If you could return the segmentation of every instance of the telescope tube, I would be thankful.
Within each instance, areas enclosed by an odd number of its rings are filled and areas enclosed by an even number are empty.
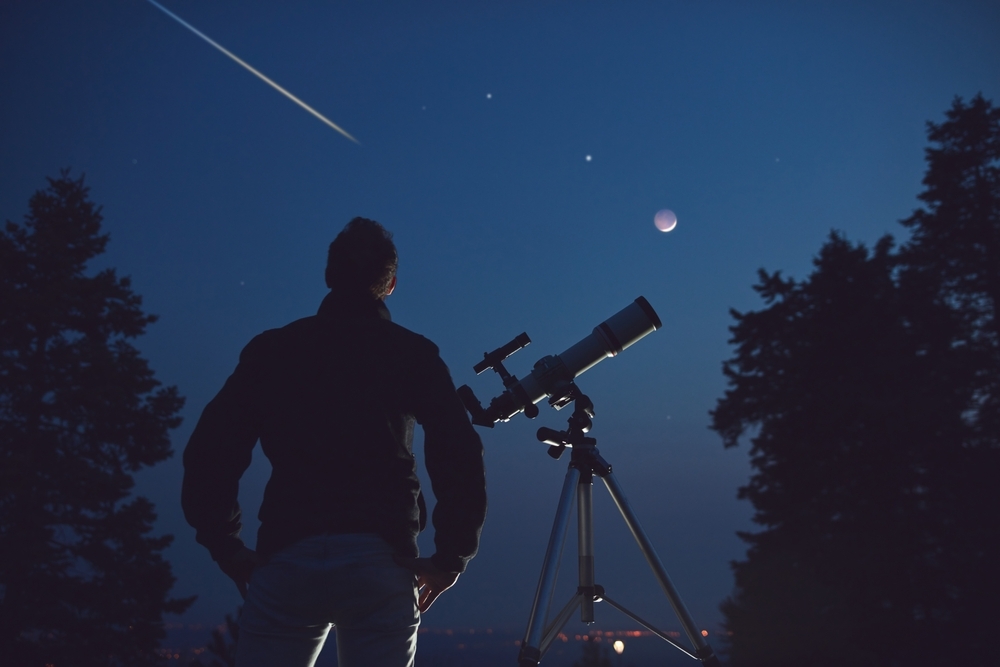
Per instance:
[[[648,334],[662,327],[661,320],[646,299],[640,296],[631,304],[597,326],[589,335],[560,354],[547,356],[536,362],[531,373],[521,381],[507,373],[499,362],[529,342],[525,333],[493,353],[486,353],[486,358],[474,367],[477,374],[492,367],[503,377],[506,390],[492,399],[488,407],[484,410],[468,384],[457,389],[459,396],[469,412],[474,424],[492,428],[497,421],[506,421],[523,410],[530,419],[539,414],[534,404],[549,396],[553,408],[560,409],[570,402],[573,389],[572,380],[606,358],[615,356]]]
[[[648,334],[662,327],[661,321],[645,297],[639,297],[634,302],[594,328],[592,333],[559,355],[568,372],[575,378],[604,359],[615,356]]]
[[[559,355],[545,357],[536,363],[531,374],[519,381],[525,395],[534,404],[551,395],[563,384],[574,379],[604,359],[615,356],[645,336],[662,327],[661,320],[646,299],[640,296],[632,303],[594,328],[590,334]]]

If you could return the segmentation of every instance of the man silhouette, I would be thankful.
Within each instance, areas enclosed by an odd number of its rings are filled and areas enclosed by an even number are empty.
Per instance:
[[[184,453],[183,509],[197,537],[244,596],[236,663],[240,667],[313,666],[331,627],[335,627],[340,667],[401,667],[413,664],[419,618],[442,592],[452,586],[476,552],[486,509],[482,448],[434,343],[391,322],[383,301],[396,286],[397,253],[389,232],[373,220],[354,218],[330,245],[325,280],[330,289],[317,314],[256,336],[242,351],[238,365],[217,396],[206,406]],[[241,526],[238,485],[258,439],[273,468],[261,508],[257,551],[247,548],[239,537]],[[424,525],[426,514],[411,449],[415,421],[425,430],[425,464],[437,502],[433,514],[436,554],[419,559],[415,538]]]

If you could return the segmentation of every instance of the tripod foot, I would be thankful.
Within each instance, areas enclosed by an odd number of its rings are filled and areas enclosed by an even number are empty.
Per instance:
[[[541,657],[541,652],[539,649],[525,645],[520,649],[518,667],[536,667],[539,665]]]
[[[721,667],[721,663],[719,659],[715,654],[711,646],[705,645],[703,648],[697,651],[697,657],[705,667]]]

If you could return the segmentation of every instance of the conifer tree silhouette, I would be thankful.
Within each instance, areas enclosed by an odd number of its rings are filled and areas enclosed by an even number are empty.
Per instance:
[[[992,528],[1000,511],[1000,334],[996,309],[1000,295],[1000,112],[979,95],[967,104],[957,99],[942,124],[929,124],[928,170],[920,198],[926,206],[902,222],[913,235],[898,251],[888,236],[870,250],[834,232],[819,252],[812,275],[800,282],[761,270],[756,288],[767,306],[756,312],[733,313],[735,356],[723,366],[730,386],[712,414],[712,426],[730,447],[749,436],[754,474],[739,495],[752,503],[760,532],[740,534],[749,545],[746,560],[734,563],[736,589],[723,605],[729,637],[730,664],[736,667],[763,665],[991,665],[989,640],[995,619],[1000,555]]]
[[[28,212],[21,224],[7,222],[0,234],[0,657],[4,665],[158,665],[155,650],[164,634],[162,614],[183,612],[194,600],[167,598],[175,579],[161,554],[173,537],[150,535],[156,515],[148,499],[131,496],[134,472],[164,460],[171,454],[168,431],[178,425],[182,400],[175,387],[163,387],[132,343],[156,317],[144,313],[127,277],[118,277],[112,268],[89,273],[86,264],[104,251],[109,237],[101,232],[102,211],[89,200],[88,187],[65,171],[30,199]]]

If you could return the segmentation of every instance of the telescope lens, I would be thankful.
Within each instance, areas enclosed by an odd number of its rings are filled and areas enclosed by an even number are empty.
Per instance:
[[[640,307],[649,319],[655,331],[662,328],[662,323],[659,317],[648,301],[644,297],[640,296],[634,302]]]
[[[609,347],[609,356],[614,356],[622,351],[649,333],[661,328],[662,324],[659,318],[647,300],[643,297],[639,297],[632,304],[599,325],[595,330],[605,336]]]

